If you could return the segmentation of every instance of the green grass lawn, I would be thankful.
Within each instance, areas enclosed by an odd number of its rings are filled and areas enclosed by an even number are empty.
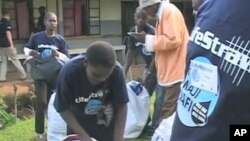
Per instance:
[[[4,130],[0,130],[0,141],[35,141],[34,123],[34,118],[29,118],[31,119],[17,121],[17,123],[6,128]]]

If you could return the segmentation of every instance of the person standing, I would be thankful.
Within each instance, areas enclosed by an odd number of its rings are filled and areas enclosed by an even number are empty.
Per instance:
[[[43,6],[42,6],[38,8],[38,11],[40,15],[38,19],[37,28],[37,30],[38,32],[43,31],[46,29],[44,22],[44,18],[46,13],[46,8]]]
[[[19,74],[21,80],[25,80],[27,77],[25,70],[20,62],[17,57],[17,52],[12,39],[11,28],[10,19],[10,15],[7,11],[3,11],[2,14],[3,17],[2,18],[0,22],[0,55],[1,59],[0,74],[0,82],[6,81],[6,76],[8,65],[8,58],[9,58],[16,68],[18,70]]]
[[[35,93],[37,97],[36,107],[35,120],[35,130],[37,134],[37,138],[42,141],[46,139],[44,132],[45,113],[46,113],[48,101],[49,101],[50,97],[55,89],[56,82],[58,73],[62,67],[60,60],[64,60],[69,57],[68,46],[64,38],[60,35],[56,33],[57,21],[57,15],[49,11],[44,18],[44,22],[46,27],[45,31],[38,32],[31,36],[28,42],[25,46],[24,51],[27,56],[29,56],[28,59],[32,58],[30,62],[31,62],[31,74],[34,81],[35,89]]]
[[[140,33],[145,33],[154,35],[155,34],[155,30],[153,26],[149,25],[147,21],[147,15],[145,11],[139,7],[138,7],[135,12],[134,16],[135,26],[130,29],[130,32],[127,33],[127,35],[125,39],[125,43],[127,50],[125,60],[124,71],[126,77],[128,72],[135,55],[140,54],[142,57],[145,63],[145,67],[144,72],[142,79],[144,81],[142,81],[146,88],[151,97],[153,93],[157,82],[155,74],[154,55],[152,52],[148,52],[145,48],[143,43],[136,40],[133,36],[132,36],[128,34],[133,33],[135,32],[139,34]]]
[[[250,0],[208,0],[198,9],[196,24],[192,32],[188,45],[187,64],[186,69],[185,78],[181,87],[181,91],[178,100],[176,115],[172,130],[171,141],[211,141],[248,140],[244,136],[249,137],[249,130],[242,136],[238,134],[234,126],[230,127],[230,125],[240,125],[242,126],[237,126],[239,130],[250,126],[250,86],[249,88],[250,78],[249,64],[250,36],[249,32],[250,30],[250,20],[249,16],[250,4]]]
[[[135,34],[134,37],[141,41],[145,42],[145,46],[148,51],[153,51],[155,54],[155,62],[156,66],[157,74],[158,85],[156,89],[156,99],[155,106],[159,106],[159,111],[157,111],[153,118],[161,119],[166,118],[170,116],[175,112],[176,108],[176,104],[180,89],[180,85],[184,78],[185,62],[187,49],[187,45],[189,34],[185,22],[184,17],[176,6],[172,4],[168,1],[154,0],[140,0],[140,7],[144,9],[147,13],[150,18],[157,18],[156,27],[156,31],[155,35],[143,34]],[[161,121],[159,119],[155,126],[156,129]]]
[[[155,29],[152,25],[148,24],[148,19],[147,14],[142,8],[138,7],[137,7],[135,11],[134,16],[135,26],[131,28],[126,37],[125,40],[126,49],[127,49],[125,60],[124,70],[126,77],[133,60],[137,54],[141,55],[145,63],[145,66],[144,71],[142,77],[142,83],[145,87],[150,97],[152,96],[155,90],[157,84],[156,71],[154,60],[154,53],[150,52],[147,51],[143,42],[137,41],[134,37],[129,34],[134,32],[139,34],[141,33],[145,33],[154,35],[155,33]],[[148,120],[144,129],[144,132],[150,132],[149,134],[151,135],[151,125],[148,125],[151,121],[152,118],[149,116]],[[155,121],[152,121],[153,126]],[[153,111],[158,111],[156,110],[155,110]]]

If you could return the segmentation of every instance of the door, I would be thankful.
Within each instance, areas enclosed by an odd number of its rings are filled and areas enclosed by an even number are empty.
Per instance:
[[[138,5],[138,2],[136,1],[122,1],[121,6],[121,10],[122,10],[121,12],[122,16],[121,14],[122,20],[121,18],[122,22],[122,37],[124,38],[126,33],[130,30],[129,29],[133,27],[134,25],[134,14],[135,10]]]

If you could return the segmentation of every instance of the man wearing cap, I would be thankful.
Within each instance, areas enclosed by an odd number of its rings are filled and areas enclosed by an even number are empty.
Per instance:
[[[145,46],[148,51],[155,52],[155,60],[157,71],[158,86],[156,92],[156,100],[155,105],[160,107],[155,109],[159,110],[153,115],[153,119],[158,117],[158,123],[155,123],[155,129],[160,123],[159,117],[160,115],[160,119],[166,118],[172,115],[175,111],[177,98],[179,94],[180,90],[180,85],[184,77],[185,63],[187,48],[186,48],[188,40],[189,35],[187,30],[183,16],[176,6],[172,4],[168,1],[154,0],[140,0],[140,7],[144,9],[147,13],[149,17],[157,19],[156,26],[156,31],[155,35],[139,34],[133,35],[136,39],[145,42]],[[158,116],[157,113],[161,113]]]

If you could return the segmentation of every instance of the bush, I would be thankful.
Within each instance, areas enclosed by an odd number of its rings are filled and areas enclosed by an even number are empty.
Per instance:
[[[18,95],[17,98],[17,105],[18,109],[25,108],[29,108],[33,107],[32,97],[30,97],[30,96],[26,94],[21,94],[23,95]]]
[[[14,124],[16,121],[16,119],[14,115],[10,113],[8,113],[5,109],[6,105],[2,97],[0,97],[0,130],[4,128],[9,125]]]
[[[15,102],[15,97],[12,95],[1,97],[0,104],[0,129],[2,125],[3,126],[6,126],[10,124],[15,123],[15,117],[14,115],[16,115],[16,117],[20,119],[24,119],[28,118],[33,115],[34,111],[34,106],[35,98],[33,95],[27,94],[21,94],[16,96],[16,103]],[[15,110],[15,105],[16,105],[16,109]]]

